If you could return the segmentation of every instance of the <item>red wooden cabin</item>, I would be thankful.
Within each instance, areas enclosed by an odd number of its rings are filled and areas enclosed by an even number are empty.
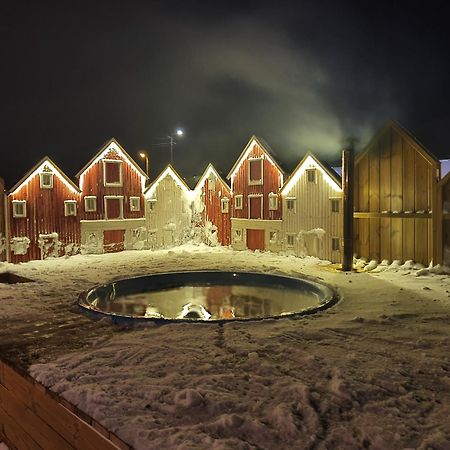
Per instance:
[[[6,216],[5,209],[6,203],[5,199],[6,199],[4,188],[4,180],[0,177],[0,261],[4,261],[6,258]]]
[[[198,225],[204,231],[203,236],[207,244],[215,244],[215,239],[211,240],[211,236],[217,235],[217,242],[221,245],[226,246],[230,245],[231,227],[230,216],[231,218],[231,191],[228,185],[217,172],[212,164],[209,164],[199,180],[195,189],[197,204],[197,210],[201,215],[201,219]]]
[[[8,260],[15,263],[38,259],[45,259],[49,257],[67,255],[78,253],[80,241],[79,210],[80,192],[77,186],[46,156],[28,172],[11,190],[8,196],[9,248]]]
[[[226,178],[231,180],[231,189],[233,197],[231,225],[232,231],[232,244],[235,249],[242,249],[279,250],[279,242],[272,243],[271,236],[281,234],[282,204],[279,191],[283,183],[284,173],[273,157],[268,146],[255,136],[252,136]]]
[[[81,170],[76,176],[79,180],[80,189],[82,194],[80,208],[82,253],[98,253],[119,251],[129,248],[142,248],[141,244],[145,239],[144,235],[145,225],[145,210],[143,193],[147,177],[145,173],[117,141],[113,138],[106,142],[95,155]]]

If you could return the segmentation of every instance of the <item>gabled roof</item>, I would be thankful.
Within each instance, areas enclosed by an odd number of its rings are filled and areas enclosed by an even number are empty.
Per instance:
[[[442,159],[444,160],[440,160],[441,166],[441,176],[442,178],[446,176],[449,172],[450,174],[450,159]]]
[[[77,194],[81,192],[79,188],[73,182],[48,156],[45,156],[32,168],[13,186],[9,192],[9,194],[13,194],[16,192],[33,177],[39,173],[43,168],[45,166],[49,166],[53,171],[70,190]]]
[[[87,170],[94,164],[104,157],[111,149],[113,149],[118,152],[133,169],[140,175],[146,179],[148,178],[145,172],[141,168],[134,160],[125,150],[118,142],[115,138],[112,138],[103,144],[94,156],[76,175],[77,179]]]
[[[440,185],[443,186],[450,182],[450,172],[448,172],[439,182]]]
[[[225,185],[228,190],[228,191],[232,191],[228,185],[218,173],[212,164],[213,163],[209,163],[199,180],[195,187],[194,191],[199,191],[202,187],[205,181],[205,180],[211,173]]]
[[[378,130],[369,142],[355,158],[355,163],[357,163],[367,152],[372,144],[384,133],[391,128],[396,131],[406,139],[410,144],[416,148],[419,152],[429,163],[437,168],[441,167],[440,166],[440,161],[410,132],[396,121],[392,119],[390,119]]]
[[[342,189],[342,183],[341,179],[338,175],[332,168],[318,160],[309,150],[283,185],[281,189],[281,193],[289,192],[300,177],[304,172],[308,166],[312,165],[321,170],[325,180],[336,190],[341,191]]]
[[[187,194],[191,193],[192,191],[184,180],[174,168],[170,163],[166,167],[154,181],[145,189],[144,194],[145,197],[150,197],[153,195],[154,191],[158,185],[166,176],[170,176],[181,189]]]
[[[273,152],[267,144],[262,139],[257,137],[254,134],[250,139],[242,152],[228,174],[226,178],[231,180],[232,175],[237,171],[252,149],[255,143],[259,146],[268,157],[274,166],[278,169],[281,174],[285,174],[283,170],[276,161],[273,156]]]

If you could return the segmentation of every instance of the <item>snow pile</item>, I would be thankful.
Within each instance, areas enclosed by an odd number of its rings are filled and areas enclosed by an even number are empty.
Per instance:
[[[31,240],[27,237],[15,237],[11,239],[11,251],[16,255],[24,255],[27,253]]]
[[[41,258],[44,259],[51,257],[59,257],[59,250],[62,244],[59,240],[59,236],[57,232],[46,234],[39,234],[37,242],[41,252]]]

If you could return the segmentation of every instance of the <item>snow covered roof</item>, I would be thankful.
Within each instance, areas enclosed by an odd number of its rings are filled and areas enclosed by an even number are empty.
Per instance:
[[[77,194],[81,192],[77,185],[47,156],[45,156],[34,166],[13,186],[9,192],[9,194],[14,194],[26,184],[32,178],[39,173],[41,173],[45,166],[49,167],[52,171],[55,174],[59,177],[61,181],[65,184],[68,189]]]
[[[213,163],[209,163],[199,180],[195,187],[194,191],[197,192],[201,189],[207,177],[211,174],[212,174],[224,184],[228,190],[228,191],[232,191],[228,185],[218,173],[212,164]]]
[[[283,170],[276,161],[273,156],[273,152],[264,140],[253,135],[250,139],[242,152],[233,166],[226,178],[229,179],[236,173],[241,165],[253,148],[255,144],[259,146],[267,156],[270,162],[277,168],[281,175],[285,175]]]
[[[191,195],[192,191],[184,180],[174,168],[171,164],[168,164],[158,177],[145,189],[144,194],[145,197],[148,198],[152,196],[155,190],[158,185],[165,177],[170,176],[175,182],[182,190],[186,195]]]
[[[449,172],[450,174],[450,159],[442,159],[444,160],[440,160],[441,164],[441,177],[444,178]]]

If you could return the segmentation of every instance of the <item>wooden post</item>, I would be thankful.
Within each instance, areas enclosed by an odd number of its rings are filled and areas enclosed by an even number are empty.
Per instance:
[[[354,201],[354,145],[351,139],[348,144],[342,151],[342,176],[343,198],[343,223],[344,243],[342,263],[342,271],[351,271],[353,267],[353,223]]]

